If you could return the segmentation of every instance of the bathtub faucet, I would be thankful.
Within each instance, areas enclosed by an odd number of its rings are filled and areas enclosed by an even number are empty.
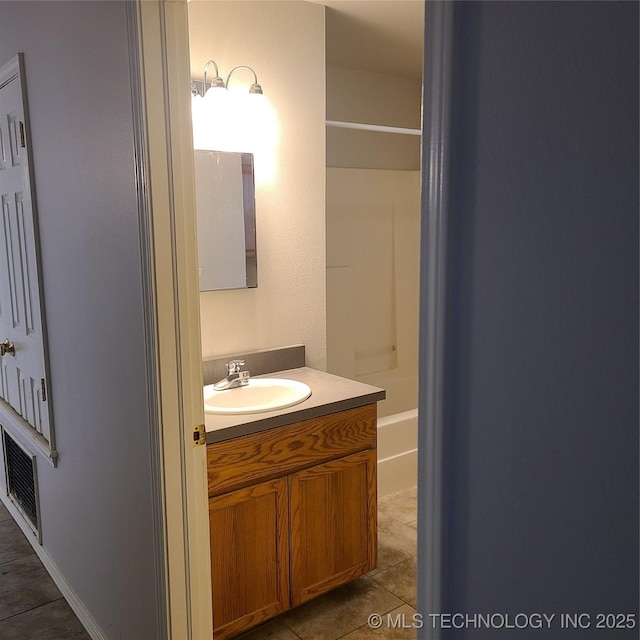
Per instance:
[[[214,390],[226,390],[248,385],[250,377],[250,372],[246,370],[241,370],[241,367],[245,365],[245,360],[233,360],[226,364],[227,372],[227,376],[213,385]]]

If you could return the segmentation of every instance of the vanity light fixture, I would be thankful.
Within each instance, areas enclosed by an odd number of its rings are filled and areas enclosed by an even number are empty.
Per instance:
[[[245,65],[239,65],[232,68],[225,80],[221,77],[218,65],[214,60],[209,60],[204,67],[204,81],[192,79],[191,84],[193,137],[194,149],[247,153],[253,153],[255,160],[256,178],[258,182],[270,182],[275,174],[275,154],[278,131],[277,117],[269,101],[264,94],[254,69]],[[245,70],[252,74],[253,80],[248,89],[237,81],[237,73]],[[212,64],[216,74],[212,80],[208,80],[208,71]],[[236,86],[230,88],[232,77],[236,79]]]
[[[210,63],[214,65],[216,75],[211,82],[209,88],[206,93],[209,93],[210,90],[218,88],[226,88],[223,80],[220,76],[217,64],[213,60],[209,60],[206,64],[204,68],[204,87],[206,87],[207,79],[207,69]]]
[[[233,68],[228,75],[226,85],[228,89],[232,75],[235,71],[243,69],[248,70],[252,72],[254,77],[254,83],[250,86],[249,91],[250,94],[258,94],[262,95],[263,91],[261,86],[258,82],[256,73],[252,68],[244,65],[240,65]]]
[[[192,79],[191,83],[194,148],[222,151],[253,152],[256,124],[265,108],[263,104],[264,98],[262,88],[253,69],[245,65],[236,66],[229,72],[226,82],[221,78],[217,63],[213,60],[209,60],[204,67],[204,81]],[[253,75],[253,81],[247,93],[240,85],[228,91],[233,74],[241,70],[250,71]],[[215,71],[214,79],[208,80],[208,71],[212,64]]]
[[[205,97],[211,90],[222,89],[227,89],[224,80],[220,77],[217,63],[213,60],[209,60],[205,65],[203,74],[205,79],[202,81],[192,79],[191,84],[191,90],[192,98],[196,98]],[[210,64],[214,65],[216,75],[210,82],[209,88],[207,88],[207,70]],[[197,86],[201,84],[201,88]]]
[[[239,70],[248,70],[253,74],[254,82],[249,88],[249,94],[263,94],[262,88],[258,81],[256,72],[250,67],[245,65],[240,65],[233,68],[229,73],[227,77],[226,83],[220,75],[217,63],[213,60],[209,60],[205,65],[203,74],[204,80],[191,80],[191,93],[193,98],[212,96],[219,89],[227,90],[233,73]],[[207,88],[207,70],[210,64],[213,64],[216,76],[209,82],[209,86]]]

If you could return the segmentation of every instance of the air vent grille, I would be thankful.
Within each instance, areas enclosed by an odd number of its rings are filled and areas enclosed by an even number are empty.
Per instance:
[[[3,430],[3,441],[5,457],[8,493],[37,532],[39,528],[39,521],[37,503],[35,469],[35,458],[27,453],[9,436],[7,432]]]

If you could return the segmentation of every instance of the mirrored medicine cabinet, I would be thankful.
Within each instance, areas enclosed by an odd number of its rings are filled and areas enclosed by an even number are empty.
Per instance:
[[[200,291],[211,291],[229,289],[251,288],[257,286],[257,271],[254,169],[253,154],[204,150],[194,150],[199,273]]]

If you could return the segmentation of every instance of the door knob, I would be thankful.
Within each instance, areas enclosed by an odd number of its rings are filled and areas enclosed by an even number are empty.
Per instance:
[[[0,343],[0,356],[3,356],[7,354],[15,356],[15,346],[13,342],[11,342],[7,339]]]

